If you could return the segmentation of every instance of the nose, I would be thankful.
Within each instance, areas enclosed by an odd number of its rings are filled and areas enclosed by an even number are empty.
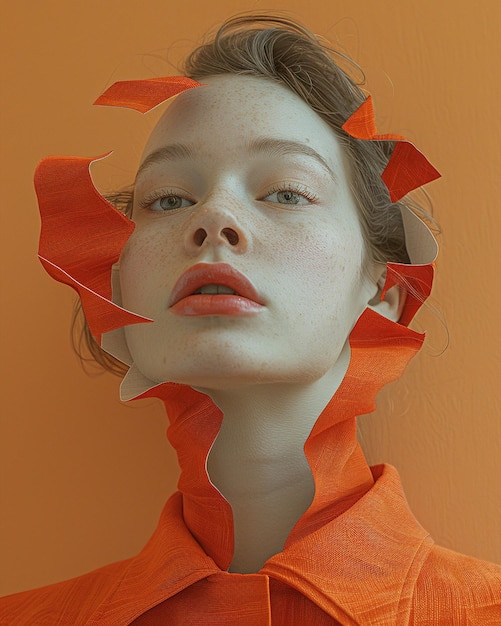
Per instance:
[[[188,252],[195,255],[200,253],[203,248],[227,246],[235,253],[241,253],[246,251],[248,246],[248,240],[243,228],[238,222],[234,214],[222,208],[204,207],[195,212],[187,227],[185,235],[185,245]]]
[[[215,239],[220,238],[224,244],[225,239],[231,246],[235,246],[239,244],[240,239],[239,235],[237,231],[230,227],[222,228],[220,232]],[[201,227],[195,231],[193,235],[193,239],[196,246],[202,246],[205,241],[209,236],[209,234],[205,228]]]

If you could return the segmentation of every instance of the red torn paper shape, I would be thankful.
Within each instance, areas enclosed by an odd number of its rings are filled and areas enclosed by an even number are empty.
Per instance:
[[[146,113],[156,106],[170,98],[180,93],[189,89],[201,86],[198,82],[183,76],[170,76],[157,78],[116,82],[103,93],[94,103],[95,105],[114,106],[120,106],[133,109],[142,113]]]
[[[127,325],[151,320],[125,310],[112,302],[111,271],[134,228],[134,223],[104,199],[94,187],[88,168],[94,159],[79,157],[48,157],[41,162],[36,170],[34,180],[41,216],[41,230],[39,246],[39,257],[44,267],[53,278],[74,288],[80,296],[92,334],[99,343],[101,334],[110,330]]]
[[[377,134],[372,99],[370,95],[342,126],[343,130],[355,139],[378,141],[393,141],[397,142],[386,167],[381,176],[389,192],[391,201],[396,202],[411,191],[440,177],[440,174],[414,145],[403,136],[395,134]]]

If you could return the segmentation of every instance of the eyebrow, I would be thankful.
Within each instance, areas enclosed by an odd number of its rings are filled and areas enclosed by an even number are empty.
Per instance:
[[[177,143],[175,144],[167,145],[149,154],[140,165],[136,174],[136,178],[146,170],[155,165],[166,161],[186,159],[193,158],[196,151],[191,145]]]
[[[315,159],[328,173],[335,181],[339,178],[336,175],[325,158],[319,153],[308,145],[301,142],[291,140],[268,138],[261,138],[251,141],[249,145],[250,152],[266,152],[274,156],[303,155]]]
[[[338,180],[336,175],[325,158],[315,150],[309,146],[301,142],[291,140],[268,138],[265,137],[256,139],[248,143],[248,148],[251,153],[268,153],[274,156],[303,155],[315,159],[328,173],[334,180]],[[166,161],[179,160],[194,158],[197,151],[193,145],[176,143],[164,146],[148,155],[138,168],[136,178],[146,170],[153,166]]]

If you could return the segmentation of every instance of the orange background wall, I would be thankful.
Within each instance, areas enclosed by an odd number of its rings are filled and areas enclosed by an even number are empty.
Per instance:
[[[383,393],[377,413],[361,421],[371,460],[386,460],[398,465],[414,513],[442,545],[501,563],[501,437],[499,312],[501,304],[499,247],[501,228],[499,201],[501,126],[499,91],[501,4],[496,0],[469,1],[401,0],[220,1],[203,3],[198,0],[25,0],[0,3],[2,62],[2,168],[1,285],[2,380],[0,560],[2,564],[1,594],[65,579],[138,551],[154,528],[162,504],[177,482],[176,461],[164,437],[166,420],[159,405],[151,402],[124,407],[117,398],[118,379],[109,375],[86,377],[71,351],[68,339],[73,294],[47,277],[35,259],[39,224],[31,180],[35,165],[45,154],[98,155],[125,141],[137,157],[139,136],[125,132],[136,114],[90,106],[92,101],[113,79],[151,76],[159,62],[143,53],[162,55],[169,46],[174,61],[188,51],[206,30],[238,10],[286,9],[315,31],[342,45],[365,69],[377,108],[379,131],[401,132],[413,139],[443,173],[443,180],[428,187],[444,232],[432,305],[443,315],[451,341],[442,355],[446,334],[436,315],[424,314],[420,324],[430,330],[427,347],[402,380]],[[106,178],[111,186],[122,176],[119,165]]]

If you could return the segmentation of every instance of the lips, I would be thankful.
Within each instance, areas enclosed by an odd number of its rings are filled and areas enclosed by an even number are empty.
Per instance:
[[[249,316],[258,313],[263,307],[263,303],[252,283],[245,276],[230,265],[223,263],[200,263],[193,266],[180,276],[173,288],[169,302],[169,309],[177,315],[192,316],[207,316],[212,315],[235,316]]]

